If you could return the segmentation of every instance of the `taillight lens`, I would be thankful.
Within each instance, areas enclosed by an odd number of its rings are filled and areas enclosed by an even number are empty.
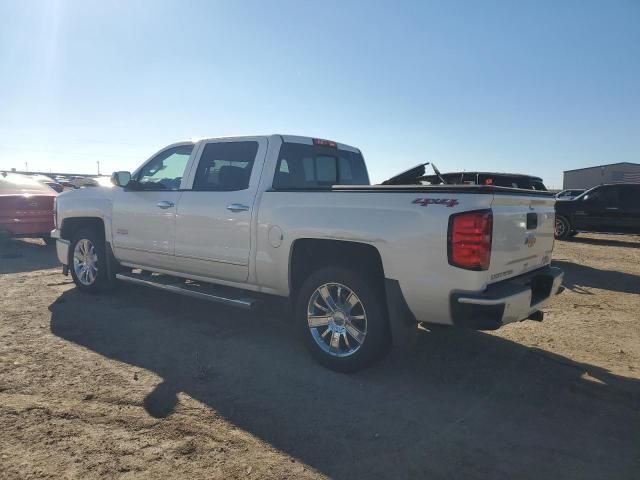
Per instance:
[[[472,270],[488,270],[490,263],[493,219],[491,210],[483,210],[479,211],[466,212],[450,216],[448,236],[448,249],[449,263],[457,267]]]
[[[57,223],[57,199],[55,196],[53,199],[53,218],[54,228],[56,228],[56,230],[58,226]]]

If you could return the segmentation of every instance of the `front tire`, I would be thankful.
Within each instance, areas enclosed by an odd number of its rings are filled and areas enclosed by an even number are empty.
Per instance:
[[[78,231],[74,236],[71,245],[69,266],[74,282],[79,289],[86,292],[95,293],[104,287],[107,282],[106,261],[105,242],[103,236],[93,229],[83,228]]]
[[[572,230],[569,222],[567,218],[563,216],[556,216],[555,223],[555,239],[563,240],[569,237]]]
[[[314,272],[305,280],[297,295],[295,318],[305,345],[316,361],[331,370],[348,373],[363,369],[382,357],[390,342],[390,336],[383,291],[356,271],[339,267],[325,267]]]

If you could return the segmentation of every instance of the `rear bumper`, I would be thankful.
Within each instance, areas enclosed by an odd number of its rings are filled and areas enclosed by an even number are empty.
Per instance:
[[[51,238],[56,238],[56,251],[58,259],[63,265],[68,265],[69,261],[69,257],[70,241],[60,238],[60,231],[56,229],[50,232]]]
[[[450,308],[453,325],[461,327],[483,330],[495,330],[506,324],[526,319],[546,306],[554,296],[562,291],[562,283],[564,272],[558,268],[548,266],[529,273],[491,285],[484,292],[455,292],[450,295]]]
[[[47,236],[53,227],[53,223],[50,217],[39,219],[30,218],[28,219],[13,219],[2,221],[0,223],[0,230],[4,231],[8,236],[15,237],[38,237]]]

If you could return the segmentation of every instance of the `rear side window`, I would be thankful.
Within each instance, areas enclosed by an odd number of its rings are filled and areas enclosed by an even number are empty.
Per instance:
[[[323,146],[292,143],[284,143],[281,148],[273,184],[274,189],[285,189],[290,188],[297,189],[318,188],[329,187],[333,185],[369,185],[369,180],[364,161],[361,154],[349,151]]]
[[[237,191],[247,189],[258,148],[258,143],[253,141],[231,142],[210,143],[205,146],[196,173],[193,190],[202,191]]]
[[[625,185],[621,187],[620,196],[622,201],[626,208],[636,207],[640,206],[640,184],[636,185]]]
[[[593,190],[585,196],[585,198],[603,205],[617,205],[619,202],[619,189],[615,187],[605,186]]]

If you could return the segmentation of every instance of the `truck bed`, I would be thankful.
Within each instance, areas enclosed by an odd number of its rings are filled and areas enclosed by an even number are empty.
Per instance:
[[[480,194],[529,195],[539,197],[554,197],[553,193],[546,191],[522,189],[506,187],[483,185],[337,185],[333,186],[312,188],[286,188],[270,189],[266,191],[277,191],[281,192],[288,191],[326,191],[349,192],[400,192],[405,193],[418,192],[422,193],[426,192],[441,193]]]

